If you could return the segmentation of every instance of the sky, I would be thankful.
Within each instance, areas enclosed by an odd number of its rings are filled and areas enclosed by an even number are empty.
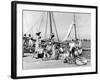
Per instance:
[[[31,33],[35,39],[35,33],[39,31],[41,32],[42,39],[43,38],[44,38],[46,28],[47,26],[47,31],[46,36],[48,39],[50,32],[50,25],[49,18],[47,16],[47,12],[45,11],[46,12],[38,11],[32,11],[24,10],[23,13],[23,34],[26,33],[28,34]],[[65,37],[67,33],[70,26],[74,20],[74,13],[66,12],[67,13],[63,12],[53,12],[55,22],[58,34],[60,40],[63,40]],[[75,16],[76,26],[78,38],[83,39],[90,39],[91,33],[90,35],[91,29],[91,14],[75,13]],[[74,37],[74,29],[72,29],[69,38],[70,39]],[[55,33],[54,23],[52,21],[53,33]]]

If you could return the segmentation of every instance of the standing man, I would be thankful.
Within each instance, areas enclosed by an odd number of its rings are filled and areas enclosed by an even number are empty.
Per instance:
[[[24,48],[27,48],[28,46],[28,38],[26,34],[24,34],[23,39]]]
[[[39,33],[36,33],[36,41],[35,46],[35,50],[36,56],[38,54],[40,45],[41,43],[41,35],[40,37],[41,32],[37,32]]]
[[[51,58],[54,59],[55,59],[56,54],[55,50],[54,37],[55,37],[53,33],[51,33],[51,37],[50,38],[51,40],[52,52]]]
[[[31,34],[29,34],[28,42],[29,52],[32,52],[32,49],[33,43]]]

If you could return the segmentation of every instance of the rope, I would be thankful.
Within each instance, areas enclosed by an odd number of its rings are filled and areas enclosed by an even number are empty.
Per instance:
[[[45,40],[46,38],[47,29],[48,19],[48,11],[47,13],[47,17],[46,21],[45,32]]]
[[[40,19],[40,17],[42,17],[43,14],[41,14],[41,15],[36,21],[35,23],[26,33],[30,32],[34,29],[32,28],[37,25]]]
[[[72,24],[71,24],[65,37],[62,41],[68,40],[66,39],[70,36],[73,25],[73,21]]]
[[[77,17],[79,16],[76,16],[77,19],[76,20],[77,32],[78,37],[80,40],[80,33],[79,29],[78,18]]]
[[[42,13],[42,16],[39,28],[38,29],[39,32],[44,19],[44,14],[46,13]]]

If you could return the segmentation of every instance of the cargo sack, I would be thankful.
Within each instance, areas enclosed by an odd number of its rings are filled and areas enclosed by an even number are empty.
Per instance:
[[[82,65],[86,65],[87,63],[87,59],[83,57],[79,57],[77,58],[76,59],[76,64],[81,66]]]

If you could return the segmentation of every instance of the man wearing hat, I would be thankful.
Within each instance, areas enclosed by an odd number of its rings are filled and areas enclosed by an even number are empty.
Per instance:
[[[40,37],[41,32],[37,32],[39,33],[36,33],[36,38],[35,49],[35,53],[37,53],[39,49],[39,45],[41,44],[41,35]]]

